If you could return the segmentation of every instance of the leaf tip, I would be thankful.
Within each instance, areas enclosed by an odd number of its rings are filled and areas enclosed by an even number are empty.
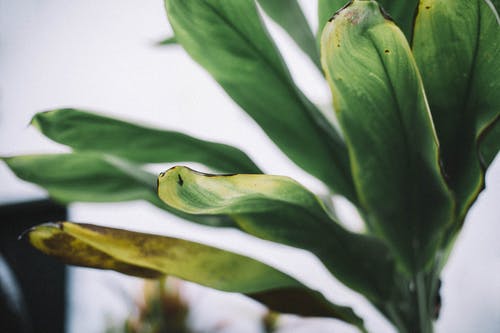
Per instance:
[[[163,201],[163,194],[161,193],[165,187],[165,186],[169,181],[170,178],[171,180],[171,175],[176,172],[177,169],[182,168],[178,166],[175,166],[165,171],[160,173],[157,178],[156,189],[157,194]],[[176,181],[182,185],[184,182],[180,174],[178,174],[178,178],[180,178]]]
[[[42,130],[41,125],[37,117],[39,115],[37,114],[34,116],[33,116],[27,126],[28,127],[32,126],[33,127],[39,131],[41,132]]]
[[[40,231],[41,230],[54,229],[58,229],[62,231],[64,227],[63,224],[65,222],[49,222],[37,225],[25,230],[19,235],[17,239],[18,241],[25,240],[29,240],[29,236],[34,232]]]
[[[43,120],[52,113],[58,110],[44,110],[46,111],[37,112],[31,119],[28,125],[28,126],[32,126],[41,132],[43,132]]]

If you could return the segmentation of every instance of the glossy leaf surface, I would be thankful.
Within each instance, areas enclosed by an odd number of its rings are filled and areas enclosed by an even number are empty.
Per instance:
[[[308,55],[312,62],[321,70],[319,50],[317,47],[314,35],[297,0],[257,0],[258,3],[266,13],[272,19],[284,29],[297,44],[301,48],[304,53]]]
[[[168,274],[219,290],[242,293],[261,302],[272,310],[310,316],[323,316],[339,318],[359,326],[363,323],[350,308],[335,305],[329,302],[318,292],[310,290],[291,277],[265,264],[248,257],[198,243],[176,238],[141,233],[87,224],[76,224],[67,221],[55,224],[44,224],[29,230],[25,236],[34,247],[69,264],[80,266],[114,270],[126,274],[146,278],[161,278]],[[310,306],[303,308],[284,303],[286,297],[301,301]]]
[[[356,202],[355,193],[349,169],[349,161],[345,146],[335,129],[305,97],[295,85],[276,47],[264,27],[260,18],[254,1],[246,0],[237,1],[191,0],[177,1],[165,0],[169,20],[179,42],[194,60],[204,67],[224,89],[234,101],[242,107],[260,126],[287,156],[301,167],[324,182],[335,191]]]
[[[67,145],[76,150],[101,152],[115,155],[133,161],[143,163],[159,163],[187,161],[201,163],[221,172],[261,173],[261,171],[245,153],[231,146],[201,140],[178,132],[162,130],[144,127],[116,119],[74,109],[60,109],[36,114],[31,123],[48,137],[56,142]]]
[[[405,37],[395,24],[385,16],[375,1],[355,1],[343,10],[325,27],[322,39],[322,61],[331,87],[334,106],[350,152],[352,171],[362,206],[368,217],[369,224],[375,232],[387,240],[407,272],[418,271],[428,264],[441,240],[444,228],[451,223],[453,207],[451,196],[441,175],[438,154],[438,145],[419,73]]]
[[[210,217],[189,215],[170,207],[159,200],[156,194],[156,176],[142,169],[135,165],[115,157],[105,156],[93,153],[79,153],[77,154],[62,154],[28,155],[4,158],[5,163],[19,178],[36,184],[46,189],[51,197],[63,203],[80,202],[117,202],[135,200],[145,200],[175,215],[198,223],[216,226],[234,226],[233,221],[225,217]]]
[[[345,284],[361,292],[372,299],[383,298],[388,296],[393,275],[392,259],[387,252],[385,246],[373,238],[348,232],[332,220],[317,197],[289,177],[262,175],[243,175],[221,176],[202,174],[184,167],[175,167],[160,175],[158,189],[160,198],[168,204],[187,213],[213,215],[226,214],[232,217],[242,230],[257,237],[305,249],[317,255],[327,268]]]
[[[413,51],[423,79],[440,142],[444,168],[448,182],[453,190],[457,201],[457,213],[459,221],[461,221],[483,187],[484,175],[478,155],[478,141],[482,134],[500,115],[500,27],[499,20],[491,7],[483,0],[423,0],[420,4],[416,19],[413,43]]]
[[[410,39],[413,28],[413,20],[419,0],[379,0],[378,2],[384,9],[394,20],[396,23],[404,33],[408,40]],[[337,11],[348,3],[348,0],[319,0],[318,5],[319,33],[320,33],[327,22],[333,15]]]

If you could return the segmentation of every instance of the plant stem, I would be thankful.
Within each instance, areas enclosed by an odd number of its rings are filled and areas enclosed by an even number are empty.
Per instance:
[[[420,329],[420,333],[433,333],[432,321],[429,310],[428,305],[429,304],[428,299],[428,295],[426,289],[425,281],[423,272],[418,272],[415,277],[415,280],[419,318]]]
[[[386,306],[387,315],[389,316],[392,322],[396,327],[397,328],[399,333],[408,333],[408,331],[403,321],[400,316],[397,312],[394,306],[394,305],[389,303]]]

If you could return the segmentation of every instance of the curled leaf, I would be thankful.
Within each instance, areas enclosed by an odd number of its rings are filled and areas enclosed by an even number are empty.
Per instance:
[[[217,175],[203,174],[184,167],[175,167],[158,176],[158,196],[169,205],[187,213],[209,215],[213,216],[228,215],[237,223],[240,229],[252,235],[268,240],[308,250],[315,254],[332,273],[345,284],[372,299],[383,299],[391,293],[390,283],[393,279],[394,268],[392,259],[383,243],[371,237],[348,232],[332,219],[316,196],[291,178],[281,176],[259,175]]]
[[[362,208],[367,216],[368,224],[375,233],[386,240],[400,261],[403,269],[408,273],[422,270],[429,264],[441,242],[446,227],[451,224],[453,217],[453,200],[441,173],[438,151],[438,143],[419,72],[405,36],[375,1],[354,1],[338,13],[325,27],[322,39],[322,61],[332,92],[334,107],[346,140],[350,156],[352,173]]]

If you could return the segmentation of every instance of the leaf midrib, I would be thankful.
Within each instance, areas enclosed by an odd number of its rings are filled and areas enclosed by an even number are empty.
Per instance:
[[[286,88],[290,91],[293,98],[306,110],[310,109],[305,105],[297,94],[298,89],[295,84],[290,74],[283,68],[283,71],[279,71],[273,64],[271,60],[260,51],[255,45],[252,40],[248,39],[243,32],[242,32],[229,20],[222,14],[216,8],[206,1],[205,4],[228,26],[243,40],[249,45],[251,50],[257,55],[259,59],[263,59],[262,63],[266,65],[284,84]],[[310,112],[314,111],[307,111],[302,113],[307,117],[316,128],[319,128]],[[282,67],[284,65],[284,61],[281,57],[279,52],[271,39],[270,42],[276,52]],[[259,20],[261,19],[258,13],[257,13]],[[267,33],[265,29],[263,33]],[[286,82],[290,82],[290,84],[286,84]]]

